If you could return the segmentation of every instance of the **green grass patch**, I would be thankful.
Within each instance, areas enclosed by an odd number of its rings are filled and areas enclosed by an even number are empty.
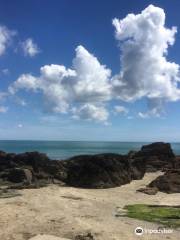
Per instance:
[[[180,226],[180,208],[178,205],[177,207],[171,206],[151,205],[140,204],[136,204],[134,205],[128,205],[123,208],[127,210],[127,217],[134,218],[151,222],[155,222],[169,227],[179,228]]]

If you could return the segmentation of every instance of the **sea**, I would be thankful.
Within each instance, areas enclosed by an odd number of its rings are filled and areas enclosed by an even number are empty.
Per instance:
[[[136,151],[140,149],[142,145],[150,144],[147,142],[103,142],[97,141],[99,142],[93,141],[29,141],[25,140],[21,141],[13,140],[0,140],[0,150],[10,153],[20,153],[27,152],[36,151],[47,154],[50,159],[55,159],[60,160],[67,159],[73,156],[78,155],[90,154],[109,153],[114,153],[125,154],[132,150]],[[175,154],[180,155],[180,143],[171,143],[172,148]]]

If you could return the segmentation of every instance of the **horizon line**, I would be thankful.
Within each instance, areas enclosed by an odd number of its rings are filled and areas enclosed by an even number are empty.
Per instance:
[[[29,141],[36,142],[34,141],[40,142],[38,141],[45,142],[109,142],[126,143],[152,143],[156,142],[173,143],[180,143],[180,141],[166,141],[160,140],[162,141],[155,140],[147,141],[147,140],[145,141],[141,140],[143,141],[139,141],[131,140],[133,141],[125,140],[127,141],[117,140],[55,140],[49,139],[51,140],[37,139],[0,139],[1,143],[3,141]]]

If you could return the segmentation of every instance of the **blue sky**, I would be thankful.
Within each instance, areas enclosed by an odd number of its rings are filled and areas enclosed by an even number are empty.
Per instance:
[[[0,0],[0,139],[30,139],[53,140],[89,140],[122,141],[180,141],[180,127],[179,123],[180,117],[179,69],[180,59],[180,17],[179,13],[180,5],[179,0],[169,1],[115,1],[69,1],[50,1],[46,0],[42,1],[9,1]],[[133,12],[133,19],[127,15]]]

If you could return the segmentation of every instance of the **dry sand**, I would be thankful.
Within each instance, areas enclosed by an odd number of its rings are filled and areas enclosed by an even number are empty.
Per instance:
[[[144,179],[131,182],[131,183],[117,188],[97,190],[80,189],[69,187],[59,187],[55,185],[51,185],[47,187],[39,189],[28,189],[19,191],[23,195],[14,198],[0,199],[0,240],[26,240],[34,237],[39,234],[46,234],[58,237],[72,239],[75,235],[83,233],[90,232],[94,235],[96,240],[124,240],[145,239],[154,240],[163,239],[180,240],[180,231],[175,230],[170,234],[145,234],[137,237],[134,233],[134,229],[138,226],[148,229],[157,229],[158,225],[151,223],[125,217],[116,217],[115,214],[118,207],[122,208],[127,204],[141,203],[150,204],[180,205],[180,194],[171,194],[159,193],[156,195],[148,195],[135,191],[144,186],[162,173],[150,173],[145,175]]]

